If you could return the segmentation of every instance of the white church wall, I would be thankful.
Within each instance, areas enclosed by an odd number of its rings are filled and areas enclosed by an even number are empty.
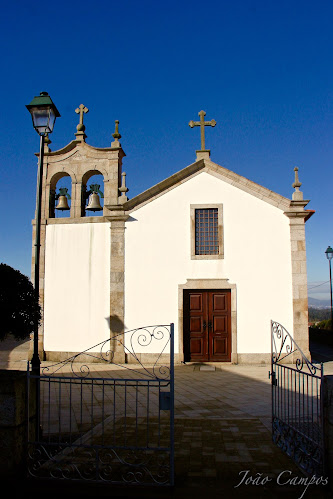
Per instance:
[[[125,328],[130,329],[149,324],[175,323],[175,352],[178,353],[178,285],[186,283],[187,279],[228,279],[230,284],[236,284],[237,304],[237,353],[270,353],[270,319],[281,322],[292,333],[293,316],[292,309],[291,258],[289,220],[281,210],[205,172],[201,173],[131,213],[131,218],[126,222],[125,241]],[[191,260],[191,235],[190,204],[223,204],[224,248],[224,258],[217,260]],[[142,352],[149,352],[149,348],[143,348]]]
[[[46,230],[45,291],[44,330],[44,350],[49,351],[80,352],[93,346],[110,337],[108,320],[110,316],[110,223],[85,223],[83,224],[63,224],[47,225]]]

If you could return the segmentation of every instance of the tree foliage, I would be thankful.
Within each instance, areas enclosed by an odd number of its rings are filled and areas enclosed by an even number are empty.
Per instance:
[[[19,271],[1,262],[0,267],[0,338],[1,341],[10,333],[17,339],[22,339],[27,338],[30,334],[34,332],[35,328],[39,323],[41,318],[41,310],[37,299],[36,299],[34,287],[29,279]]]
[[[310,306],[308,310],[309,314],[309,320],[312,321],[319,321],[328,320],[330,317],[330,310],[329,308],[321,309],[311,307]]]
[[[327,320],[324,320],[313,325],[312,328],[317,329],[327,330],[332,331],[332,323],[331,319]]]

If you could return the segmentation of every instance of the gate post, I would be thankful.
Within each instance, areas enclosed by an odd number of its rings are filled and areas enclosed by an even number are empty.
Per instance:
[[[26,469],[27,457],[28,428],[34,428],[34,425],[29,425],[29,417],[35,417],[35,413],[36,405],[33,399],[35,395],[35,390],[30,387],[31,393],[31,397],[28,396],[29,387],[27,381],[27,373],[23,371],[11,370],[0,370],[0,438],[1,444],[0,449],[0,478],[5,479],[15,478],[19,479],[24,477]],[[27,409],[27,404],[31,405],[29,411]]]
[[[325,454],[326,468],[325,472],[327,473],[329,480],[329,485],[332,491],[333,489],[333,375],[325,375],[323,378],[323,406],[324,442],[324,450]]]
[[[170,485],[174,487],[174,323],[171,323],[170,326],[170,400],[171,404],[170,409]]]

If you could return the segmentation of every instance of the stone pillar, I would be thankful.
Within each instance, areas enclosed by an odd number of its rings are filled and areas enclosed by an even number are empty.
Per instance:
[[[41,307],[42,313],[44,309],[44,294],[45,272],[45,251],[46,229],[46,220],[42,218],[40,228],[40,240],[39,283],[39,303]],[[32,236],[32,256],[31,279],[33,284],[35,280],[35,251],[36,229],[36,222],[34,219],[32,222],[33,227]],[[43,317],[38,332],[38,348],[39,352],[40,360],[44,360],[44,343],[43,338],[44,334]],[[30,342],[29,358],[31,359],[33,352],[33,342]]]
[[[108,216],[109,212],[107,208],[108,205],[114,206],[118,204],[119,192],[119,188],[121,184],[122,160],[125,154],[121,147],[117,147],[113,142],[111,145],[110,155],[108,161],[107,168],[109,173],[107,182],[104,182],[104,209],[103,214]]]
[[[326,468],[325,472],[328,476],[328,482],[331,489],[333,492],[333,375],[325,375],[323,381],[322,391],[324,414],[323,412],[324,434],[324,442],[325,458]]]
[[[293,304],[293,338],[306,357],[310,359],[309,344],[308,315],[307,279],[306,256],[305,229],[305,222],[311,214],[303,209],[310,202],[307,200],[303,200],[303,194],[300,190],[301,184],[298,177],[298,168],[295,166],[295,180],[292,185],[295,190],[293,193],[289,210],[285,212],[290,220],[291,261],[292,267],[292,282]]]
[[[122,148],[120,141],[121,136],[119,132],[119,121],[115,120],[115,133],[112,135],[114,139],[111,143],[110,153],[108,160],[108,164],[107,168],[109,173],[108,182],[104,182],[104,206],[103,215],[109,215],[109,209],[111,210],[119,204],[119,189],[121,185],[122,161],[126,155]]]
[[[309,348],[308,327],[308,311],[307,280],[306,255],[304,213],[303,216],[290,218],[291,253],[292,273],[293,308],[293,337],[300,348],[305,355],[310,358]]]
[[[111,143],[111,154],[108,161],[109,181],[104,183],[104,206],[103,215],[111,222],[110,281],[110,326],[111,350],[113,353],[113,362],[118,363],[126,363],[126,356],[123,342],[124,340],[124,326],[125,314],[124,305],[125,301],[124,288],[125,256],[125,222],[128,218],[120,202],[119,189],[121,185],[122,161],[125,154],[119,141],[121,137],[118,127],[119,121],[115,120],[115,133],[112,135],[114,139]]]
[[[110,327],[111,349],[114,353],[113,361],[117,363],[125,363],[125,353],[123,345],[125,309],[124,308],[124,283],[125,261],[125,222],[128,216],[123,213],[107,217],[111,224],[111,238],[110,289]],[[113,336],[117,339],[112,341]]]
[[[45,191],[43,189],[43,195],[45,193],[44,200],[45,198],[45,216],[46,219],[51,217],[52,214],[53,218],[54,216],[53,212],[51,215],[50,211],[50,203],[51,187],[50,183],[47,183],[45,186]],[[47,201],[48,199],[48,202],[46,202]]]
[[[1,442],[0,451],[0,477],[3,479],[17,479],[24,478],[26,470],[27,458],[28,425],[27,414],[27,376],[26,372],[10,370],[0,370],[0,438]],[[35,428],[34,419],[36,413],[35,394],[34,385],[30,385],[30,405],[29,410],[30,422],[29,429],[33,432]],[[34,439],[33,433],[31,433],[29,438]]]
[[[71,210],[70,214],[71,218],[81,218],[82,214],[82,181],[77,181],[76,183],[72,182],[71,206]]]

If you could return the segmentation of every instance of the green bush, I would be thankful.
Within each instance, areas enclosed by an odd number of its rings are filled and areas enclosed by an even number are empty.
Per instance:
[[[10,333],[17,339],[22,339],[27,338],[30,334],[34,332],[35,328],[39,324],[41,317],[41,309],[35,295],[35,290],[30,280],[20,272],[5,264],[0,263],[0,340],[2,340]]]
[[[330,318],[329,320],[325,320],[321,321],[314,325],[312,327],[316,329],[328,330],[332,330],[332,321]]]

